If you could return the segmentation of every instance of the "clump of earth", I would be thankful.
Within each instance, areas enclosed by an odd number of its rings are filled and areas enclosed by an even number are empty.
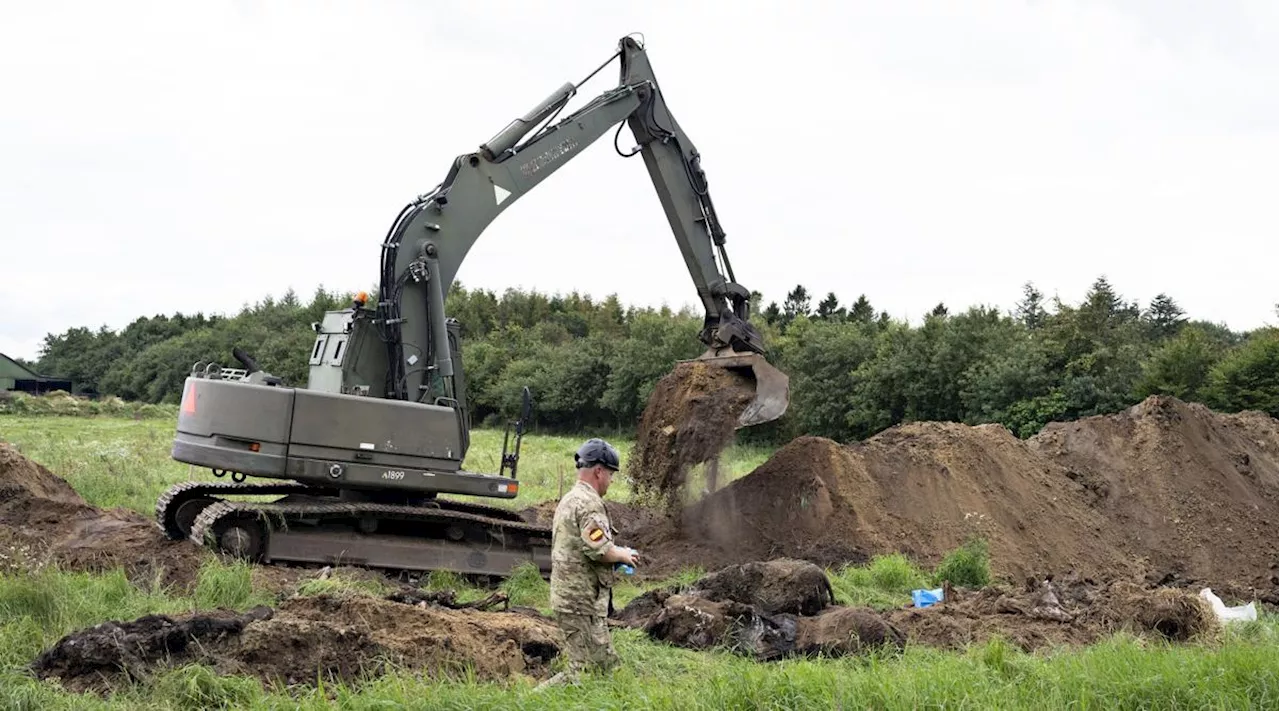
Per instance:
[[[716,490],[720,455],[733,441],[739,416],[755,398],[754,384],[750,378],[734,371],[695,360],[680,363],[657,383],[642,414],[637,430],[637,440],[625,468],[637,499],[650,501],[669,512],[676,511],[682,503],[691,468],[705,464],[707,490]]]

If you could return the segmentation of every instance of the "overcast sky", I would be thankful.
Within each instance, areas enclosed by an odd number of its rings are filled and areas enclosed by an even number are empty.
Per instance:
[[[305,299],[318,287],[359,290],[376,283],[380,240],[401,206],[443,179],[454,157],[473,150],[564,82],[580,80],[610,55],[622,35],[641,32],[670,108],[700,151],[738,281],[778,302],[798,283],[818,297],[833,290],[846,306],[864,292],[876,308],[913,321],[941,300],[954,311],[980,304],[1012,309],[1026,280],[1075,304],[1100,274],[1143,305],[1163,290],[1194,316],[1244,330],[1275,321],[1280,169],[1277,7],[1274,0],[894,2],[391,2],[10,2],[0,22],[0,296],[0,353],[33,358],[44,335],[76,326],[122,328],[139,315],[234,312],[246,303],[293,288]],[[694,288],[641,162],[617,157],[609,133],[501,216],[477,243],[457,276],[465,286],[619,295],[625,304],[697,304]],[[583,88],[570,111],[617,81],[616,63]]]

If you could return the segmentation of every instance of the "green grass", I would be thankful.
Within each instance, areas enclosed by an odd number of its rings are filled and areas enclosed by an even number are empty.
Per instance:
[[[145,589],[131,583],[121,570],[100,574],[68,572],[46,567],[35,573],[0,573],[0,668],[11,668],[28,662],[67,633],[109,620],[130,620],[151,613],[167,614],[198,609],[246,609],[255,605],[274,603],[274,597],[252,588],[250,565],[209,559],[200,569],[194,592],[190,597],[174,596],[156,588]]]
[[[984,540],[972,538],[958,549],[948,554],[939,564],[935,572],[933,583],[938,586],[945,580],[955,585],[973,588],[979,588],[987,585],[991,580],[989,569],[989,553],[987,544]]]
[[[590,678],[580,687],[534,694],[532,680],[520,678],[497,683],[435,681],[404,670],[356,688],[338,685],[268,694],[252,679],[222,676],[199,665],[176,669],[107,699],[72,694],[30,678],[23,668],[64,634],[105,621],[215,607],[238,609],[275,602],[272,596],[253,588],[250,567],[211,560],[203,567],[190,596],[130,583],[121,572],[96,575],[58,571],[0,573],[0,709],[485,709],[960,708],[1186,709],[1275,708],[1279,702],[1280,636],[1276,614],[1229,631],[1222,640],[1182,645],[1155,643],[1123,635],[1089,648],[1027,654],[998,639],[960,653],[911,646],[901,655],[759,663],[718,652],[693,652],[651,642],[638,630],[615,630],[614,637],[625,666],[610,678]],[[149,515],[157,494],[172,482],[213,477],[168,459],[172,421],[0,415],[0,437],[63,477],[95,505],[128,507]],[[829,572],[838,602],[884,609],[909,604],[911,589],[930,586],[949,570],[982,576],[987,566],[976,548],[959,551],[933,571],[924,571],[903,555],[889,555]],[[522,494],[512,506],[521,507],[557,497],[561,475],[569,484],[571,454],[582,438],[529,435],[521,464]],[[548,584],[529,568],[502,583],[512,603],[547,610]],[[336,573],[326,580],[303,580],[297,593],[385,594],[385,585]],[[471,470],[496,472],[502,432],[477,431],[466,465]],[[648,588],[693,582],[703,571],[687,570],[675,578],[638,585],[628,580],[615,589],[615,605],[621,607]],[[452,574],[436,572],[425,578],[424,587],[455,590],[464,602],[489,594]],[[743,475],[768,457],[768,451],[737,447],[728,454],[730,477]],[[619,481],[609,498],[626,500],[625,482]],[[614,437],[626,459],[632,442]]]
[[[1083,709],[1216,708],[1273,708],[1277,706],[1278,621],[1275,615],[1229,630],[1220,641],[1180,645],[1156,643],[1122,635],[1089,648],[1031,655],[998,638],[959,654],[910,645],[903,654],[761,663],[718,652],[692,652],[648,641],[639,630],[614,630],[614,639],[625,666],[610,678],[591,677],[580,687],[534,694],[532,680],[517,677],[498,683],[433,681],[404,670],[358,687],[341,685],[267,693],[253,680],[221,676],[199,665],[175,669],[106,699],[61,691],[54,682],[37,682],[22,669],[63,634],[106,620],[221,606],[241,609],[271,601],[246,589],[248,570],[211,560],[202,570],[196,592],[190,598],[140,589],[119,574],[87,575],[47,569],[36,575],[0,575],[0,709],[179,709],[224,708],[278,709],[649,708],[663,709],[810,708],[1079,708]],[[833,575],[840,595],[859,599],[883,592],[886,604],[901,603],[906,588],[919,582],[925,574],[898,556],[886,556],[860,568],[847,568]],[[508,579],[506,588],[515,604],[545,604],[545,581],[528,573]],[[433,587],[457,587],[468,597],[481,594],[448,574],[436,574],[427,581]],[[346,588],[352,595],[381,592],[353,582]],[[342,587],[338,576],[323,582]]]
[[[846,566],[836,571],[830,576],[837,602],[847,605],[864,606],[880,609],[899,607],[911,603],[911,590],[929,587],[929,577],[901,553],[874,557],[866,566]]]

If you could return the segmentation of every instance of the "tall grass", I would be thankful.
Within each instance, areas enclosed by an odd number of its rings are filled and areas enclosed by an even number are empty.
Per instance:
[[[933,577],[933,584],[940,585],[945,581],[960,586],[979,588],[987,585],[991,580],[988,545],[984,539],[974,537],[968,540],[961,547],[945,556],[938,566]]]
[[[901,553],[874,557],[866,566],[844,566],[830,576],[837,603],[854,606],[866,606],[878,609],[900,607],[911,602],[911,591],[927,586],[928,576]]]
[[[68,633],[110,620],[131,620],[146,614],[173,614],[191,610],[224,608],[241,610],[260,604],[273,604],[273,597],[251,586],[251,566],[243,563],[227,563],[211,557],[199,570],[193,595],[189,597],[169,595],[162,591],[145,589],[132,583],[120,569],[101,574],[69,572],[47,567],[33,573],[0,573],[0,667],[6,668],[26,664],[41,651]]]

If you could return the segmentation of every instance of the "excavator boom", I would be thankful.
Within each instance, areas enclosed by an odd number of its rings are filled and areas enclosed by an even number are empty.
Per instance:
[[[379,303],[381,322],[387,324],[388,398],[423,400],[433,374],[446,380],[453,374],[448,349],[434,346],[445,341],[443,299],[471,246],[495,218],[613,128],[629,127],[638,145],[628,153],[614,147],[621,156],[641,155],[706,314],[699,338],[708,347],[707,358],[725,354],[764,353],[764,340],[748,320],[750,291],[735,281],[725,248],[726,237],[713,205],[699,152],[669,111],[644,48],[630,36],[622,38],[615,56],[621,64],[619,84],[554,124],[550,123],[578,89],[567,83],[471,153],[457,157],[443,183],[405,208],[386,239]],[[752,424],[782,415],[786,405],[758,408]],[[433,354],[429,367],[416,368],[406,362],[415,353]],[[774,392],[786,390],[785,379],[769,388]],[[542,129],[533,129],[540,120],[549,122]],[[777,370],[765,376],[777,381]],[[449,392],[433,391],[438,395],[453,397]]]

